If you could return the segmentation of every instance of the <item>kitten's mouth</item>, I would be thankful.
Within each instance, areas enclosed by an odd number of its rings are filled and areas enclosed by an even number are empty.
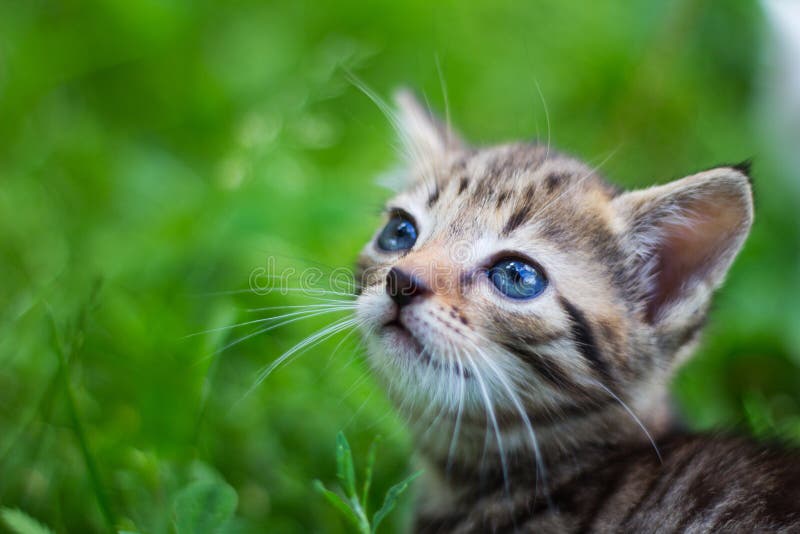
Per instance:
[[[395,318],[387,322],[383,325],[383,330],[401,343],[401,347],[411,351],[417,356],[421,357],[423,354],[424,348],[414,335],[404,326],[398,317]]]
[[[469,373],[460,365],[445,365],[433,358],[416,337],[401,321],[399,317],[395,318],[383,324],[382,328],[384,335],[388,336],[387,345],[392,347],[393,351],[406,354],[416,358],[422,362],[440,371],[450,371],[460,374],[466,378],[469,378]]]

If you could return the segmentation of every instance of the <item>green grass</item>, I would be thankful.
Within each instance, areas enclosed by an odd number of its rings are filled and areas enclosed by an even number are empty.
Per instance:
[[[396,507],[400,496],[408,489],[411,484],[422,472],[418,471],[390,487],[387,491],[380,506],[370,518],[370,492],[376,457],[376,447],[380,437],[375,438],[369,450],[363,475],[363,486],[358,487],[351,448],[344,434],[340,432],[337,436],[336,456],[337,476],[340,484],[339,491],[334,491],[326,488],[324,484],[317,479],[314,484],[316,490],[350,523],[351,527],[355,529],[361,534],[374,534],[386,518]]]
[[[395,160],[391,128],[374,105],[345,79],[348,70],[385,96],[401,83],[419,89],[436,109],[445,109],[437,63],[446,84],[452,120],[475,142],[551,136],[552,144],[596,164],[612,154],[602,170],[623,187],[646,186],[714,165],[754,157],[758,223],[717,302],[704,347],[675,382],[678,401],[695,428],[739,424],[755,433],[800,439],[800,273],[797,170],[788,166],[765,110],[766,67],[763,19],[755,2],[560,2],[331,2],[37,1],[0,3],[0,478],[0,507],[24,512],[55,532],[109,531],[174,532],[183,521],[213,521],[192,514],[186,492],[236,510],[226,527],[241,532],[347,532],[348,524],[312,487],[316,478],[329,487],[337,479],[331,448],[338,431],[345,431],[356,451],[367,451],[375,433],[385,436],[371,481],[377,496],[412,471],[410,441],[379,386],[369,376],[353,335],[335,352],[338,338],[304,354],[245,396],[262,367],[326,322],[325,316],[296,323],[217,352],[250,329],[188,335],[259,317],[245,309],[306,302],[296,295],[225,294],[248,286],[249,275],[274,255],[282,266],[349,266],[378,221],[377,209],[387,195],[374,182]],[[380,528],[387,533],[401,528],[413,501],[413,486]]]

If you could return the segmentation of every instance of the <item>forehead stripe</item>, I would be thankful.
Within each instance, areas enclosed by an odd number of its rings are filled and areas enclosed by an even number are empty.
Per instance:
[[[523,224],[530,217],[530,206],[526,204],[516,210],[509,219],[502,230],[501,235],[508,236],[512,232]]]
[[[430,195],[427,202],[427,206],[430,208],[431,207],[438,201],[440,194],[440,188],[438,183],[437,183],[434,190]]]
[[[462,177],[460,180],[458,191],[459,196],[461,194],[468,188],[469,184],[469,179],[466,177]]]

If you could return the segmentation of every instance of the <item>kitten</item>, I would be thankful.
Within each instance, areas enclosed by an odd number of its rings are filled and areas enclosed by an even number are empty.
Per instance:
[[[800,456],[792,451],[760,445],[744,438],[679,432],[667,409],[667,384],[675,369],[691,354],[705,321],[712,293],[720,284],[748,234],[753,218],[752,194],[746,166],[722,166],[663,185],[630,192],[618,191],[585,164],[540,145],[520,143],[477,149],[468,146],[408,94],[399,93],[397,122],[410,157],[404,189],[388,203],[386,224],[361,253],[358,264],[362,288],[357,303],[357,317],[362,324],[371,362],[410,425],[425,475],[414,527],[417,532],[800,531]]]

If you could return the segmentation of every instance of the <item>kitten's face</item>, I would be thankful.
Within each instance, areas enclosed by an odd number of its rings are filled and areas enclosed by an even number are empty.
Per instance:
[[[407,173],[406,188],[387,203],[385,226],[379,229],[359,259],[363,289],[358,302],[358,315],[368,342],[371,361],[386,383],[393,398],[419,429],[437,426],[424,432],[433,448],[450,443],[454,428],[469,434],[469,429],[546,428],[569,422],[577,414],[595,428],[628,406],[644,410],[682,350],[692,343],[702,323],[711,291],[718,285],[747,232],[751,218],[749,184],[742,173],[730,168],[713,170],[649,191],[620,194],[586,165],[540,146],[519,144],[473,151],[456,142],[415,103],[401,98],[403,130],[415,156]]]
[[[482,387],[491,392],[498,409],[513,408],[500,399],[509,396],[500,379],[528,404],[555,405],[572,401],[568,389],[574,383],[591,387],[601,363],[594,352],[607,345],[609,355],[620,331],[628,329],[626,305],[613,285],[614,272],[603,260],[612,245],[614,214],[610,204],[615,192],[595,177],[590,169],[574,161],[549,155],[544,147],[518,145],[477,152],[455,152],[445,168],[439,168],[436,182],[420,177],[387,204],[387,224],[362,251],[361,264],[367,270],[358,313],[370,332],[371,356],[401,390],[401,396],[420,395],[425,398],[416,409],[425,409],[430,402],[442,402],[456,409],[464,388],[464,410],[484,410]],[[593,319],[608,335],[598,333],[595,347],[577,346],[572,331],[586,322],[584,309],[602,309]],[[399,250],[387,250],[386,237],[399,223],[413,229]]]

